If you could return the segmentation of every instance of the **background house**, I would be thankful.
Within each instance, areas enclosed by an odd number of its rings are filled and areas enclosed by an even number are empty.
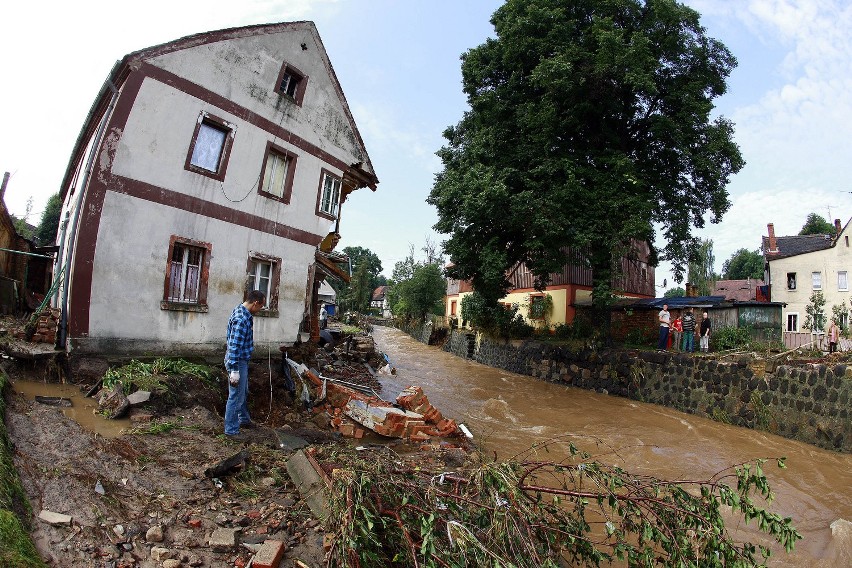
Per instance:
[[[769,301],[768,290],[761,279],[753,279],[749,278],[744,280],[717,280],[714,284],[713,296],[722,296],[728,301],[746,302],[749,301]]]
[[[61,190],[68,225],[59,236],[59,266],[69,275],[58,302],[63,313],[58,344],[84,352],[160,353],[215,352],[223,348],[228,316],[251,288],[267,293],[267,304],[254,320],[255,345],[271,349],[296,340],[301,332],[316,331],[320,286],[328,274],[346,278],[329,255],[339,238],[341,206],[350,192],[378,182],[361,138],[315,26],[310,21],[252,26],[202,33],[129,54],[116,64],[91,108],[71,156]]]
[[[544,326],[544,320],[531,316],[531,309],[535,313],[534,303],[545,294],[551,295],[553,305],[552,313],[547,319],[548,325],[569,324],[573,321],[578,309],[591,306],[593,277],[592,270],[588,267],[580,250],[567,251],[572,262],[566,264],[561,272],[552,274],[548,285],[542,292],[534,288],[534,276],[523,263],[516,265],[507,275],[510,285],[509,292],[499,303],[519,306],[519,313],[530,323],[537,326]],[[655,282],[654,267],[649,264],[650,249],[647,243],[636,241],[635,246],[635,258],[622,257],[621,262],[622,275],[613,280],[613,288],[618,296],[624,298],[653,298],[655,294]],[[469,282],[448,279],[445,306],[445,317],[461,319],[461,300],[474,290]]]
[[[378,310],[381,317],[384,318],[391,318],[392,314],[387,294],[388,286],[379,286],[373,291],[371,299],[371,308]]]
[[[850,248],[849,223],[843,226],[837,218],[834,234],[783,236],[776,237],[773,223],[767,225],[768,235],[763,238],[762,248],[766,262],[766,279],[772,301],[784,303],[783,316],[785,343],[790,349],[815,340],[812,334],[821,335],[832,316],[832,306],[843,307],[843,313],[838,323],[848,328],[850,301],[849,277],[852,270],[852,248]],[[812,294],[817,291],[821,292],[825,300],[823,317],[810,329],[806,327],[807,307],[811,302]]]

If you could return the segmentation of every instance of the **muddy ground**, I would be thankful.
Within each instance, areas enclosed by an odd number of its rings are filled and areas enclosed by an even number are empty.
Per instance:
[[[323,453],[338,444],[365,442],[342,439],[328,428],[328,415],[312,411],[285,391],[280,359],[252,364],[250,369],[249,406],[258,428],[244,431],[246,439],[238,442],[223,436],[224,403],[227,397],[224,369],[215,388],[190,377],[175,377],[174,397],[155,396],[150,402],[131,410],[132,429],[111,440],[85,430],[55,407],[42,405],[10,392],[6,419],[17,469],[32,506],[32,537],[41,556],[51,567],[163,567],[192,566],[219,567],[246,566],[258,545],[268,538],[283,541],[287,546],[281,566],[325,566],[324,531],[287,474],[286,462],[300,439]],[[316,349],[303,354],[305,363],[313,363],[324,375],[379,386],[363,363],[375,360],[363,353],[341,358]],[[42,380],[55,372],[48,366],[5,358],[3,365],[10,378]],[[245,448],[250,456],[245,466],[235,474],[211,479],[204,471]],[[237,546],[217,548],[209,544],[215,530],[239,528]],[[54,526],[38,518],[43,510],[71,515],[71,524]],[[89,389],[96,374],[87,367],[67,380],[83,379],[79,386],[83,392]]]

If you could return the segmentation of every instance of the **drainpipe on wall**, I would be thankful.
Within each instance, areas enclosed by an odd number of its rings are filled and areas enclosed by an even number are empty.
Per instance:
[[[68,294],[71,281],[71,263],[77,236],[78,224],[95,158],[100,148],[106,128],[117,100],[119,91],[110,78],[106,80],[106,85],[112,93],[110,102],[98,127],[90,153],[88,157],[75,212],[71,226],[67,256],[65,260],[65,281],[62,292],[61,308],[61,315],[55,348],[65,350],[67,345]]]
[[[55,263],[58,264],[63,258],[66,233],[69,222],[70,211],[66,211],[65,218],[61,224],[61,230],[59,242],[59,248]],[[57,287],[52,300],[53,307],[59,307],[59,287]],[[58,271],[54,267],[54,276]]]

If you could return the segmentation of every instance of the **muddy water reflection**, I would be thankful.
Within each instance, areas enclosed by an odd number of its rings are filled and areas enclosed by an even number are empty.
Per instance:
[[[466,424],[482,445],[504,459],[530,448],[534,443],[569,434],[580,448],[601,456],[600,460],[622,466],[629,471],[670,479],[705,478],[728,466],[758,457],[787,456],[788,469],[766,468],[777,499],[771,510],[791,518],[804,537],[791,557],[774,552],[770,566],[852,566],[852,542],[849,537],[832,539],[830,524],[837,519],[852,520],[852,456],[830,452],[785,438],[731,426],[657,406],[548,383],[474,363],[422,344],[395,329],[375,327],[374,338],[396,368],[398,374],[383,380],[383,396],[390,399],[409,384],[422,385],[430,401],[446,415]],[[761,539],[745,526],[753,543]]]
[[[36,396],[57,397],[62,397],[70,399],[72,403],[71,407],[60,409],[64,414],[78,423],[86,430],[97,433],[106,438],[113,438],[118,436],[130,427],[130,419],[109,420],[95,413],[98,407],[96,399],[90,398],[85,398],[76,385],[46,383],[33,381],[15,380],[11,383],[14,391],[21,394],[28,400],[34,400]]]

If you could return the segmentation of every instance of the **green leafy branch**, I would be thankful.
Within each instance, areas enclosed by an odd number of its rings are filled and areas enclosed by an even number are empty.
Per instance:
[[[373,455],[367,458],[336,456],[335,461],[346,466],[334,478],[331,495],[332,513],[330,523],[336,537],[331,553],[331,565],[350,567],[416,566],[431,567],[502,566],[556,567],[566,560],[574,564],[596,566],[619,560],[634,566],[760,566],[771,555],[769,548],[735,540],[726,528],[722,512],[729,510],[747,522],[755,519],[759,530],[772,536],[788,553],[801,536],[788,519],[766,510],[773,498],[761,459],[732,466],[704,480],[665,480],[630,474],[620,468],[599,463],[570,444],[567,458],[561,461],[513,461],[478,464],[463,473],[431,471],[423,465],[410,466],[392,457]],[[776,460],[778,467],[784,467],[784,458]]]

